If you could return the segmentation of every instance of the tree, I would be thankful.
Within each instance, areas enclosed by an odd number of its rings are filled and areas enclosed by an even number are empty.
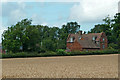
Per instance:
[[[120,49],[120,13],[117,13],[114,17],[113,21],[112,19],[113,25],[112,23],[113,31],[113,36],[115,37],[114,42],[114,43],[118,44],[118,48]]]
[[[27,43],[25,42],[27,38],[25,34],[26,27],[30,25],[31,25],[31,20],[25,19],[23,21],[22,19],[20,23],[19,21],[16,25],[12,25],[11,27],[8,27],[8,30],[4,31],[2,35],[2,43],[3,49],[9,51],[7,52],[13,51],[11,52],[16,52],[20,51],[20,48],[22,45],[24,50],[24,45]]]
[[[27,27],[25,33],[25,34],[28,39],[25,41],[26,45],[26,50],[29,51],[35,51],[39,49],[39,32],[37,28],[35,27],[37,26],[31,25]]]
[[[31,25],[32,20],[24,19],[22,20],[16,24],[10,27],[8,27],[8,30],[4,31],[4,33],[2,35],[2,43],[4,50],[7,50],[8,52],[13,51],[11,52],[27,51],[27,52],[30,51],[39,51],[43,49],[46,50],[52,51],[56,51],[56,49],[65,49],[66,47],[66,40],[68,36],[68,34],[72,33],[76,33],[80,28],[80,24],[79,26],[77,22],[68,22],[65,26],[64,24],[60,30],[58,27],[51,27],[40,25]]]

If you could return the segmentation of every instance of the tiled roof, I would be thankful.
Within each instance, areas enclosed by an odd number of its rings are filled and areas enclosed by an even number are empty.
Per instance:
[[[75,34],[69,34],[67,41],[68,43],[70,41],[70,37],[75,37],[75,40],[73,41],[77,40],[83,48],[100,48],[100,45],[95,43],[95,42],[100,41],[100,40],[102,33],[90,33],[88,34],[81,34],[83,35]],[[93,37],[96,37],[95,41],[93,41]],[[78,38],[82,37],[81,38],[81,39]]]

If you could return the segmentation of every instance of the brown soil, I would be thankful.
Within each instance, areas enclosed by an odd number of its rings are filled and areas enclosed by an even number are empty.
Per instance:
[[[2,77],[5,78],[117,78],[118,76],[118,55],[116,54],[112,55],[102,55],[78,56],[74,56],[56,57],[46,57],[28,58],[21,58],[7,59],[3,59],[2,62]]]

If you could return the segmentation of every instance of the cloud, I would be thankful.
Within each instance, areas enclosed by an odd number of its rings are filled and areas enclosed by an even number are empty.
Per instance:
[[[1,0],[2,3],[13,2],[34,2],[34,0]],[[39,0],[39,1],[40,1],[41,0]]]
[[[2,41],[1,37],[2,39],[2,35],[5,29],[6,30],[8,29],[6,27],[2,27],[1,23],[0,25],[1,26],[0,29],[0,44]]]
[[[76,4],[71,8],[71,12],[69,18],[69,20],[76,20],[80,22],[81,23],[91,23],[98,22],[102,21],[103,18],[109,14],[110,16],[114,16],[115,14],[116,12],[117,14],[118,9],[117,11],[118,6],[118,4],[117,6],[119,0],[81,0],[80,3],[81,4]]]
[[[34,13],[31,18],[32,18],[32,24],[46,24],[47,23],[45,18],[41,17],[43,16],[35,13]]]
[[[79,2],[81,0],[1,0],[1,2]]]
[[[26,6],[24,2],[4,2],[6,3],[2,3],[2,17],[9,17],[11,12],[15,10],[19,10],[23,12]]]
[[[120,14],[120,2],[119,0],[118,7],[118,11]]]
[[[26,7],[25,3],[21,2],[6,2],[8,3],[3,3],[2,6],[2,16],[3,20],[5,18],[7,18],[7,22],[5,23],[4,21],[3,24],[8,26],[9,24],[9,26],[14,24],[24,18],[26,18],[26,15],[25,8]]]
[[[10,14],[10,17],[8,19],[7,25],[12,25],[21,20],[24,18],[25,18],[26,14],[20,10],[14,10],[16,11],[12,11]]]
[[[80,23],[92,23],[101,22],[103,18],[109,14],[113,16],[118,11],[117,8],[118,8],[116,4],[117,4],[119,0],[73,0],[75,1],[70,0],[71,3],[72,2],[80,2],[80,4],[75,4],[71,9],[69,19],[65,21],[76,21]],[[17,2],[11,2],[13,3],[7,2],[9,0],[4,1],[7,3],[3,3],[3,12],[2,10],[3,16],[1,17],[7,17],[7,25],[11,25],[14,24],[24,18],[28,18],[25,16],[29,14],[30,13],[26,13],[26,9],[27,11],[29,6],[24,2],[21,1]],[[33,24],[37,24],[50,23],[46,21],[44,17],[39,14],[38,14],[31,12],[33,13],[32,16],[30,16],[32,19]],[[57,25],[59,26],[61,22],[62,25],[62,22],[60,21],[65,19],[65,16],[64,15],[60,15],[59,17],[58,15],[58,20],[56,24]],[[69,2],[68,0],[66,0],[62,1],[58,0],[55,2]],[[55,0],[54,1],[50,1],[50,2],[54,2]],[[43,1],[39,0],[37,1],[41,1],[41,2]],[[45,1],[46,3],[46,0],[42,0]],[[48,3],[49,0],[47,0]]]
[[[45,22],[46,23],[42,23],[41,25],[46,26],[49,24]]]
[[[3,2],[2,5],[2,11],[1,13],[0,11],[0,20],[1,18],[0,22],[1,20],[0,25],[0,43],[1,41],[1,37],[3,36],[1,36],[4,30],[6,30],[8,26],[12,25],[26,17],[26,15],[25,10],[24,10],[26,6],[25,5],[23,2],[7,2],[7,0]],[[2,13],[2,15],[1,14]]]

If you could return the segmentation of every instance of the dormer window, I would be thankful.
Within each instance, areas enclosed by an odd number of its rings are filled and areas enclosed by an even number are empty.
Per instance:
[[[71,37],[70,40],[70,42],[73,42],[73,37]]]
[[[95,36],[93,36],[92,40],[95,41],[97,37]]]

